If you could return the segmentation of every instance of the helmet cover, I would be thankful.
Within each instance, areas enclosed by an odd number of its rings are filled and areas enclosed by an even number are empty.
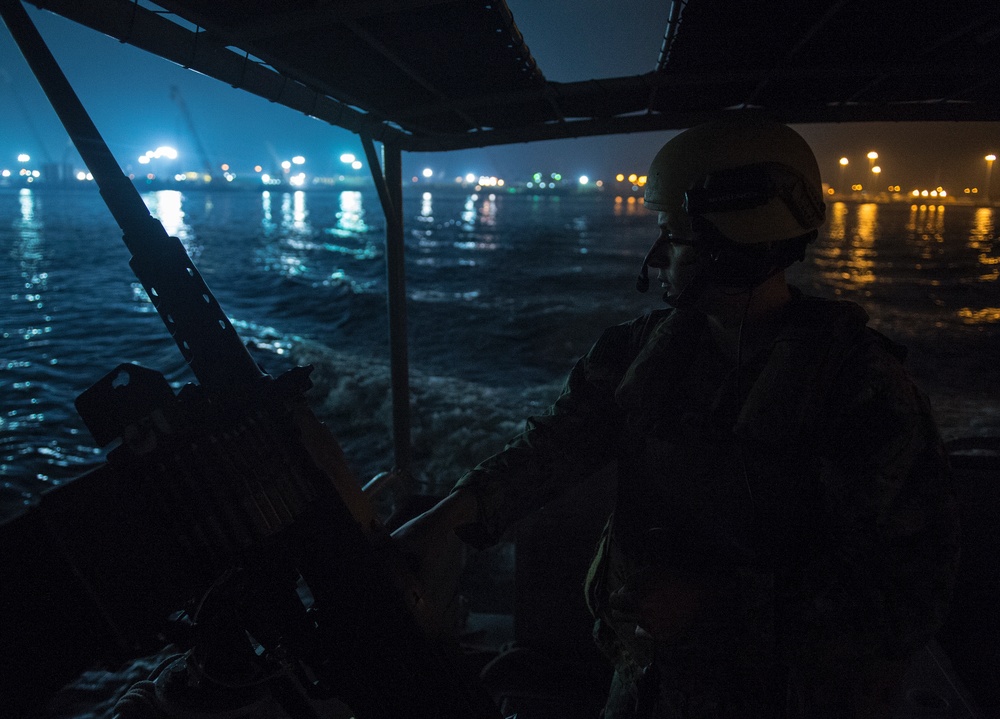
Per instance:
[[[686,214],[702,216],[726,237],[738,244],[755,244],[782,241],[800,236],[822,225],[825,213],[818,163],[808,143],[789,126],[756,117],[705,123],[680,133],[665,144],[653,159],[647,178],[644,201],[647,208],[660,211],[683,210]]]

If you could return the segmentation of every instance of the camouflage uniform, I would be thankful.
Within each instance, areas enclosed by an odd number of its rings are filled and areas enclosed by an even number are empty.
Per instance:
[[[881,669],[904,660],[930,639],[944,618],[958,557],[956,510],[946,462],[925,398],[913,385],[900,364],[901,349],[865,326],[868,317],[858,305],[803,297],[797,291],[766,351],[742,359],[738,372],[714,349],[704,316],[691,310],[664,310],[607,330],[575,368],[549,414],[529,419],[526,430],[457,483],[477,493],[481,521],[464,535],[479,546],[497,541],[507,527],[607,463],[618,462],[617,501],[588,576],[587,599],[596,619],[595,638],[617,667],[605,718],[636,717],[636,697],[644,669],[657,717],[846,717],[867,715]],[[633,574],[649,567],[694,585],[700,604],[693,621],[665,641],[637,638],[634,620],[610,612],[607,598]]]

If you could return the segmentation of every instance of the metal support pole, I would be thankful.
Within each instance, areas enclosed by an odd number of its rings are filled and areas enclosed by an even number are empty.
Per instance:
[[[388,308],[393,428],[394,465],[392,474],[407,479],[411,476],[411,454],[410,449],[411,425],[409,393],[408,349],[406,304],[404,234],[402,206],[402,177],[401,150],[398,146],[383,144],[381,162],[371,137],[363,134],[361,138],[384,213],[386,226],[387,310]]]
[[[372,177],[382,208],[387,227],[387,232],[396,233],[402,233],[401,213],[397,214],[393,199],[395,192],[391,193],[387,185],[386,177],[382,169],[384,158],[380,158],[371,136],[367,134],[361,134],[360,138],[371,170]],[[400,228],[394,227],[398,223]]]
[[[402,204],[402,174],[401,151],[398,146],[383,144],[383,156],[385,179],[391,202],[391,209],[395,214],[395,220],[386,224],[386,253],[389,329],[392,389],[393,431],[395,469],[406,477],[411,473],[411,455],[410,448],[411,430],[406,303],[404,235]]]

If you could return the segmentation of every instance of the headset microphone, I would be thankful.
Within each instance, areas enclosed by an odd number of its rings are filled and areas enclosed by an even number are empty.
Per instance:
[[[638,276],[636,280],[636,288],[638,292],[643,293],[648,292],[650,281],[648,271],[648,262],[649,256],[648,254],[642,265]]]
[[[678,308],[690,305],[697,297],[704,288],[708,281],[708,266],[710,262],[708,257],[703,252],[698,260],[698,269],[690,282],[676,294],[672,294],[669,290],[663,294],[662,298],[665,303],[673,307]],[[638,292],[643,293],[647,292],[650,284],[649,271],[649,262],[651,257],[660,244],[658,241],[649,251],[644,259],[638,276],[636,280],[636,288]]]
[[[690,307],[697,300],[708,283],[709,279],[708,267],[711,260],[704,254],[700,254],[697,263],[698,267],[690,281],[676,294],[672,294],[669,290],[663,294],[662,299],[668,305],[676,309]]]
[[[638,292],[643,293],[647,292],[650,284],[649,275],[649,264],[655,252],[659,250],[664,241],[661,237],[657,239],[650,248],[645,256],[636,281],[636,288]]]

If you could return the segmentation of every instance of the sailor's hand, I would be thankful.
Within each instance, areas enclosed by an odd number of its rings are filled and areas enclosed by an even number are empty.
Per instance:
[[[461,542],[454,533],[457,527],[475,522],[478,517],[478,503],[470,491],[458,491],[449,495],[430,509],[405,523],[392,533],[392,538],[408,561],[412,570],[425,585],[432,585],[440,581],[449,581],[454,569],[453,565],[456,548],[461,546]]]
[[[633,622],[637,625],[637,634],[649,634],[657,641],[668,641],[686,629],[693,623],[701,603],[703,590],[689,580],[679,578],[661,569],[647,568],[631,576],[624,586],[611,594],[609,601],[613,616],[619,620]]]

